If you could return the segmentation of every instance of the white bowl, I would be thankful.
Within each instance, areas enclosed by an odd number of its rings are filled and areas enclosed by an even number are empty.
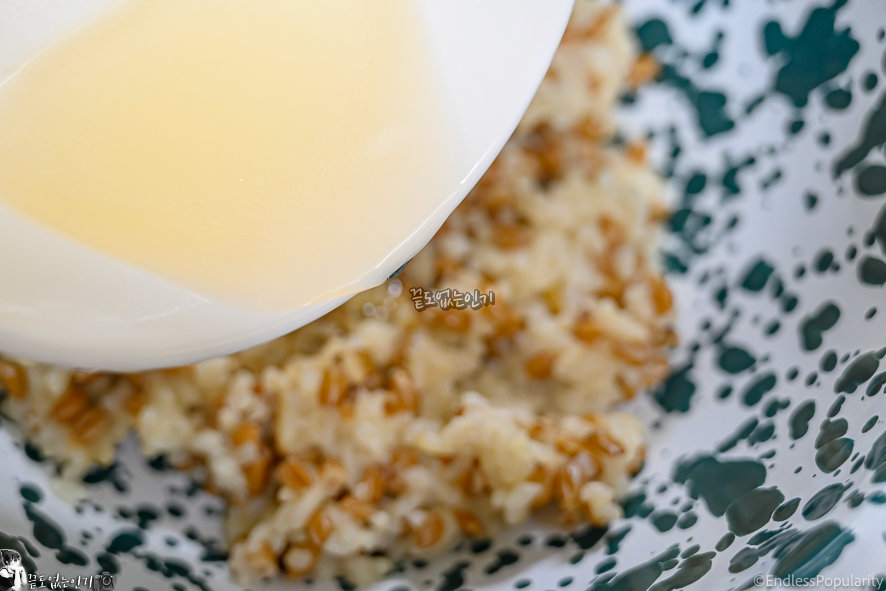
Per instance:
[[[70,366],[119,370],[130,370],[179,365],[240,350],[285,334],[321,316],[345,301],[344,297],[280,313],[250,313],[201,297],[181,286],[40,229],[0,203],[0,350],[15,355]],[[436,215],[414,231],[372,274],[380,283],[417,253],[488,168],[518,123],[542,79],[565,28],[574,0],[446,0],[418,0],[427,30],[462,162],[461,182],[442,193]],[[9,77],[27,58],[69,28],[120,0],[34,0],[0,3],[0,82]]]

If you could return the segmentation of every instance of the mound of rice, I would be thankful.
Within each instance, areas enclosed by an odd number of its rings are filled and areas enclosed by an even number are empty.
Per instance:
[[[464,536],[487,536],[550,505],[565,523],[604,523],[621,515],[617,500],[644,459],[643,435],[637,419],[612,407],[662,379],[667,369],[666,351],[674,342],[671,294],[656,267],[658,226],[666,214],[660,182],[646,165],[643,146],[608,147],[613,126],[608,114],[622,89],[656,74],[648,58],[636,59],[618,8],[581,0],[543,86],[511,141],[478,186],[400,277],[357,297],[338,310],[293,333],[255,349],[181,368],[130,375],[79,372],[20,361],[0,360],[0,382],[7,394],[2,407],[45,454],[60,461],[65,477],[78,478],[93,465],[112,463],[116,444],[134,429],[147,456],[165,455],[176,466],[200,474],[207,488],[228,500],[225,522],[232,571],[244,583],[280,575],[326,577],[342,574],[360,584],[381,577],[404,555],[428,555],[448,548]],[[409,289],[495,292],[495,303],[477,310],[416,310]]]

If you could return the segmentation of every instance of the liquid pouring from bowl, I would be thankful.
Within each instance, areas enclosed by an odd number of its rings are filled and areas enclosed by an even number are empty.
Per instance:
[[[247,8],[236,0],[218,3],[207,23],[205,0],[178,3],[129,0],[102,7],[93,1],[66,23],[40,23],[56,0],[40,0],[31,6],[0,9],[0,35],[10,39],[0,50],[0,120],[7,167],[0,174],[0,269],[7,281],[0,285],[0,351],[67,365],[125,370],[182,364],[230,352],[279,336],[329,311],[357,291],[379,284],[420,249],[484,172],[518,122],[548,66],[571,10],[571,2],[452,2],[388,0],[370,9],[354,0],[318,5],[268,2],[263,8]],[[285,188],[327,197],[321,212],[309,199],[291,199]],[[334,24],[355,43],[334,45],[323,32]],[[150,43],[159,35],[172,42],[158,58]],[[372,209],[394,193],[395,212]],[[302,25],[297,42],[287,35],[288,22]],[[119,194],[142,191],[138,199],[121,202]],[[224,93],[223,100],[207,100],[209,89]],[[198,21],[207,26],[197,37],[189,31]],[[222,200],[201,214],[208,198]],[[232,71],[246,83],[230,85]],[[319,48],[321,58],[303,59]],[[231,45],[232,31],[243,43]],[[375,30],[389,33],[379,42]]]

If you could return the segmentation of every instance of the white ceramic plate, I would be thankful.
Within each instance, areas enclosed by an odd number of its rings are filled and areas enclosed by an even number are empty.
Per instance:
[[[376,589],[575,590],[659,591],[776,588],[774,577],[814,578],[819,588],[884,589],[870,578],[886,575],[886,424],[886,365],[881,358],[886,341],[886,162],[885,4],[866,0],[742,2],[719,0],[627,0],[626,7],[644,45],[666,66],[659,81],[624,102],[621,123],[625,137],[650,136],[656,161],[679,197],[665,253],[677,294],[682,344],[674,356],[674,372],[661,389],[636,401],[635,409],[650,429],[649,456],[625,503],[627,517],[603,528],[564,532],[528,525],[426,565],[412,563]],[[231,589],[223,563],[205,562],[221,532],[218,518],[205,512],[219,502],[200,492],[188,497],[185,475],[157,472],[128,447],[115,469],[93,474],[92,501],[78,511],[49,493],[51,466],[34,462],[17,446],[11,427],[0,434],[0,461],[12,477],[0,482],[0,531],[31,541],[39,555],[30,557],[42,573],[93,573],[109,565],[118,569],[119,589],[196,588],[191,578],[215,590]],[[47,544],[61,546],[58,532],[90,562],[83,566],[62,564]],[[126,551],[112,540],[133,531],[143,543]],[[309,588],[334,590],[334,582]],[[22,548],[21,539],[0,538]],[[39,521],[51,516],[52,529]]]

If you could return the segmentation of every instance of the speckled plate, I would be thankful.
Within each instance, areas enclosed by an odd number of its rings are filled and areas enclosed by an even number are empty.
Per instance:
[[[626,0],[642,46],[665,64],[658,82],[624,99],[620,124],[625,137],[649,137],[659,169],[670,179],[677,203],[665,256],[677,294],[683,343],[674,356],[674,372],[661,389],[635,403],[650,429],[650,454],[625,503],[626,518],[605,529],[589,528],[569,533],[532,526],[468,546],[434,563],[412,562],[378,589],[575,589],[637,591],[741,589],[821,576],[820,587],[886,589],[869,579],[886,573],[886,425],[886,394],[880,394],[886,380],[886,161],[885,2],[870,0]],[[51,485],[52,467],[19,442],[8,422],[0,433],[0,462],[7,477],[0,481],[0,545],[22,551],[28,572],[77,578],[106,570],[117,575],[117,589],[232,589],[217,541],[221,539],[220,502],[199,491],[182,475],[141,460],[134,445],[122,449],[121,462],[86,479],[92,501],[70,506]]]

